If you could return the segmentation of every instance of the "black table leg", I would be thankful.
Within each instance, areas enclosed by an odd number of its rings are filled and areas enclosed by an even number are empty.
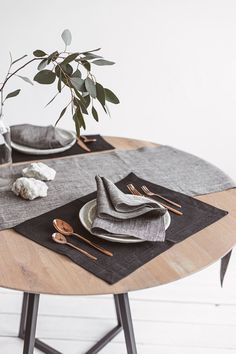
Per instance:
[[[28,305],[28,298],[29,294],[28,293],[24,293],[23,296],[22,306],[21,313],[20,325],[19,330],[19,335],[18,333],[19,338],[24,339],[26,324],[26,320]]]
[[[129,303],[128,293],[126,293],[122,294],[114,295],[117,300],[120,312],[120,315],[123,328],[125,337],[127,352],[127,354],[137,354],[136,344],[135,340],[133,327],[131,313]]]
[[[24,342],[23,354],[33,354],[35,343],[35,339],[36,327],[38,311],[39,301],[39,295],[37,294],[28,294],[28,300],[27,313],[25,325]]]
[[[29,304],[29,297],[33,294],[24,293],[23,296],[22,306],[20,323],[19,334],[18,333],[19,338],[23,339],[27,342],[26,333],[26,328],[28,312],[30,310],[28,306]],[[34,347],[38,349],[47,354],[62,354],[62,353],[51,347],[37,338],[35,338]],[[37,314],[36,316],[36,322],[37,320]],[[32,352],[26,352],[27,354]],[[25,352],[22,353],[25,354]]]
[[[36,338],[35,337],[39,300],[39,295],[24,293],[23,297],[22,308],[19,332],[19,337],[24,339],[24,349],[23,354],[33,354],[34,346],[46,354],[63,354],[45,343]],[[124,294],[114,295],[114,300],[117,319],[117,325],[103,337],[89,350],[84,354],[96,354],[112,340],[122,329],[124,330],[127,352],[129,354],[137,354],[137,352],[134,334],[130,309],[128,295],[127,293]]]

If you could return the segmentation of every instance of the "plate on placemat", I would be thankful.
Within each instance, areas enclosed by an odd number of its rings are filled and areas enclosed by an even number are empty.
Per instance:
[[[96,199],[93,199],[85,204],[80,210],[79,214],[79,218],[83,226],[92,234],[91,230],[91,226],[93,221],[95,217],[96,209]],[[132,236],[116,235],[112,236],[102,235],[94,235],[96,236],[111,242],[128,243],[133,243],[144,242],[146,241]],[[171,220],[170,214],[167,210],[164,216],[165,230],[169,227]]]
[[[33,148],[26,146],[21,145],[13,142],[12,140],[11,145],[15,150],[16,150],[21,152],[25,154],[36,155],[45,155],[58,153],[63,152],[69,149],[75,144],[76,140],[76,135],[74,132],[66,130],[60,128],[56,128],[60,131],[61,134],[64,138],[73,139],[68,145],[57,148],[47,149],[39,149]]]

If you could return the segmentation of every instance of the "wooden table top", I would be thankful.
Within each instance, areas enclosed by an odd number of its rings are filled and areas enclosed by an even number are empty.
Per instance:
[[[113,285],[108,284],[77,265],[64,256],[58,254],[33,242],[11,230],[0,231],[0,286],[32,293],[40,293],[64,295],[113,294],[152,287],[178,280],[202,269],[217,261],[236,245],[236,188],[225,191],[197,197],[198,199],[215,206],[229,211],[228,215],[194,235],[179,243],[147,263],[125,278]],[[156,146],[156,144],[137,140],[113,137],[106,137],[106,140],[118,149],[134,149],[144,146]]]

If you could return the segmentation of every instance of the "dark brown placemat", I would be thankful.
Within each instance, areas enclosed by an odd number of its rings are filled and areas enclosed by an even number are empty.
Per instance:
[[[145,184],[151,190],[182,205],[183,216],[179,216],[175,214],[171,213],[171,224],[167,231],[165,242],[147,242],[132,244],[128,244],[114,243],[103,240],[89,234],[80,223],[78,215],[81,208],[86,202],[96,197],[96,192],[88,195],[42,215],[25,222],[15,227],[16,231],[28,238],[54,251],[69,257],[72,261],[76,263],[100,278],[111,284],[113,284],[125,277],[158,255],[167,250],[175,244],[182,241],[225,216],[227,212],[188,196],[149,182],[138,177],[135,174],[131,173],[116,184],[123,192],[127,192],[127,184],[132,183],[136,186],[141,186]],[[52,224],[53,218],[60,218],[70,223],[76,231],[96,242],[114,253],[113,257],[106,256],[80,241],[75,238],[70,238],[70,242],[83,248],[98,257],[97,261],[91,261],[85,256],[65,245],[58,245],[52,241],[51,235],[54,231]]]
[[[55,154],[43,155],[33,155],[25,154],[14,149],[12,149],[12,157],[13,163],[19,162],[23,162],[48,159],[63,157],[80,154],[89,154],[89,152],[87,152],[80,147],[76,142],[71,148],[63,152]],[[91,142],[86,144],[91,150],[91,152],[96,152],[110,150],[116,149],[111,145],[100,135],[86,135],[86,137],[90,138],[94,138],[98,139],[94,142]]]

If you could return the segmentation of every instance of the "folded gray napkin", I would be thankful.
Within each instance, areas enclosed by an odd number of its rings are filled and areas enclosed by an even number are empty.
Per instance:
[[[49,126],[37,126],[29,124],[21,124],[19,125],[15,125],[11,126],[11,140],[16,143],[25,146],[38,149],[46,149],[59,148],[67,145],[73,141],[74,137],[68,138],[67,136],[63,136],[61,131],[57,128],[51,125]]]
[[[153,200],[142,196],[137,196],[126,194],[120,190],[108,179],[104,177],[96,176],[97,190],[97,200],[96,215],[92,224],[91,230],[93,234],[111,236],[120,236],[124,237],[129,236],[135,237],[149,241],[165,241],[165,228],[163,215],[165,214],[166,210]]]

